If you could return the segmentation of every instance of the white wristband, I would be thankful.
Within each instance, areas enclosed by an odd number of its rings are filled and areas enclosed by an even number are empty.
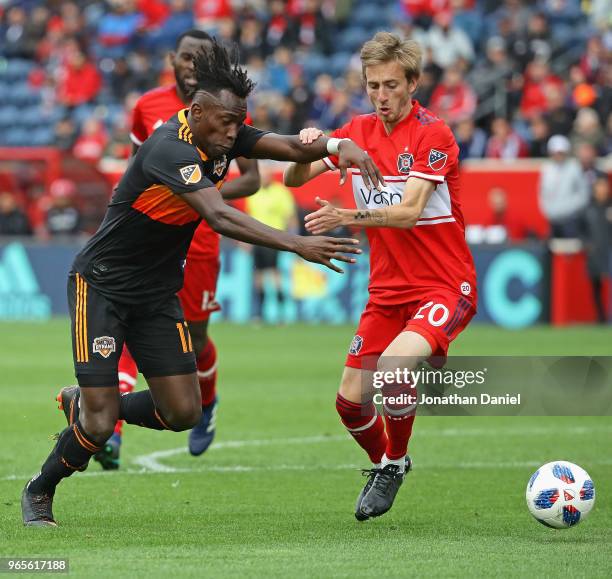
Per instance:
[[[338,155],[339,151],[339,146],[340,142],[351,140],[349,139],[329,138],[326,144],[326,147],[329,154],[334,155]]]

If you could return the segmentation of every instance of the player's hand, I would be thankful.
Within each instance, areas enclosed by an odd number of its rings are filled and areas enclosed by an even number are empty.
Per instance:
[[[310,128],[305,128],[300,131],[299,136],[300,140],[302,144],[311,144],[317,140],[320,137],[324,135],[323,131],[317,128],[313,127],[308,127]]]
[[[343,139],[339,145],[338,166],[340,170],[341,177],[340,182],[341,186],[346,181],[348,168],[353,166],[359,169],[365,185],[370,189],[374,188],[379,189],[386,184],[384,179],[378,168],[366,152],[349,139]]]
[[[295,252],[304,259],[311,262],[321,264],[338,273],[345,273],[342,269],[331,262],[332,259],[349,263],[355,263],[356,260],[344,254],[359,254],[363,252],[356,246],[360,243],[357,239],[347,238],[338,238],[319,236],[310,237],[302,236],[298,236]]]
[[[312,234],[317,235],[330,231],[343,224],[342,219],[342,214],[340,210],[329,202],[317,196],[315,201],[321,208],[316,211],[305,216],[304,220],[307,231]]]

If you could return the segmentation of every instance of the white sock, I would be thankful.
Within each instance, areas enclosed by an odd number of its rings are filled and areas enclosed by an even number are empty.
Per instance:
[[[384,454],[381,460],[381,468],[384,468],[386,465],[391,464],[397,465],[399,467],[399,471],[403,473],[405,470],[405,456],[398,459],[390,459]]]
[[[381,463],[372,463],[373,466],[371,467],[374,469],[380,469],[381,467]]]

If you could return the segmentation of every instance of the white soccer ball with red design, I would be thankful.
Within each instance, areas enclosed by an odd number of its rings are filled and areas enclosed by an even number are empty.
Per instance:
[[[575,464],[565,461],[555,461],[542,465],[531,477],[527,485],[526,494],[527,505],[530,512],[537,521],[549,527],[560,529],[574,526],[583,521],[592,509],[595,501],[595,490],[593,481],[586,471]]]

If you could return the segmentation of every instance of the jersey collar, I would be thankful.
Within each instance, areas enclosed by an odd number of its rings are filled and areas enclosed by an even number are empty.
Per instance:
[[[187,120],[187,114],[189,110],[188,108],[183,108],[178,113],[178,119],[179,123],[183,126],[189,127]],[[198,147],[194,145],[196,148],[202,160],[204,161],[208,160],[207,155]]]

